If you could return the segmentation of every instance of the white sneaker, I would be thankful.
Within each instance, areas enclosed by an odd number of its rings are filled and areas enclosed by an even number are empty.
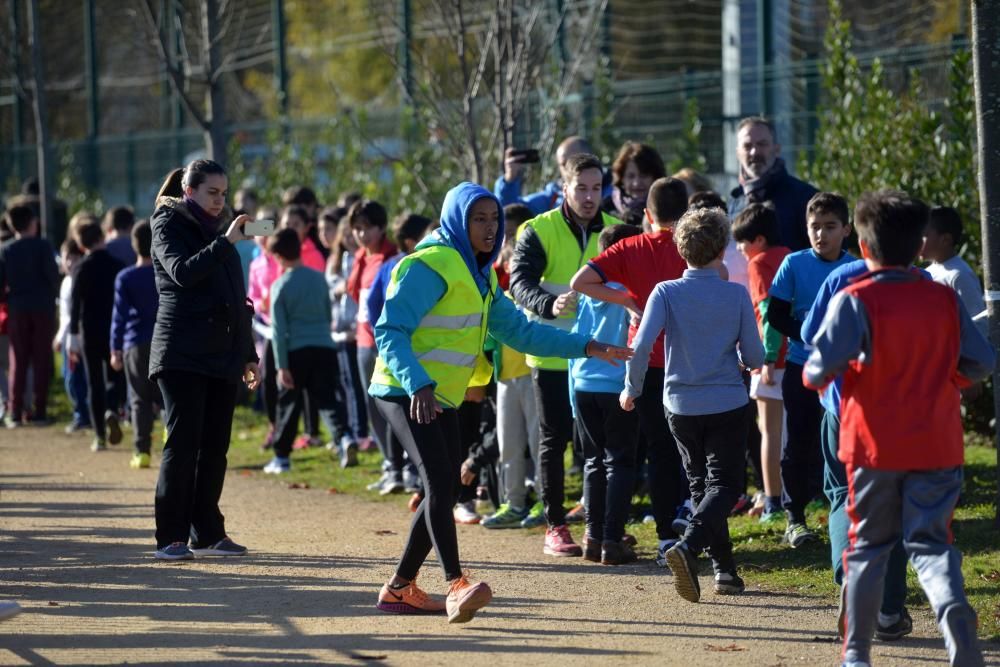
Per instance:
[[[455,522],[461,524],[477,524],[481,521],[481,517],[475,510],[475,501],[468,501],[470,502],[456,504],[453,513]]]
[[[269,463],[264,466],[263,471],[266,474],[273,474],[277,475],[289,472],[290,470],[290,462],[288,458],[274,457]]]
[[[18,602],[11,600],[0,600],[0,620],[4,620],[12,617],[20,613],[22,609]]]

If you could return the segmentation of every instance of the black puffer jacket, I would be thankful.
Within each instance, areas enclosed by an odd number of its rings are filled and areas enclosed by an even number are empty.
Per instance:
[[[186,371],[237,382],[241,377],[247,363],[258,361],[251,334],[252,311],[247,302],[241,263],[237,252],[231,243],[219,234],[227,228],[232,214],[224,214],[218,233],[209,234],[180,199],[161,197],[151,220],[152,240],[152,256],[159,302],[150,355],[149,374],[152,379],[166,370]]]

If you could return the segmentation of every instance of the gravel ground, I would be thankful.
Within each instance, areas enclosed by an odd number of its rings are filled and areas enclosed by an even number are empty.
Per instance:
[[[232,472],[228,477],[222,503],[230,534],[252,551],[245,559],[204,559],[171,565],[154,561],[152,503],[157,470],[133,471],[127,467],[129,453],[124,447],[92,455],[83,436],[69,437],[52,428],[0,431],[0,598],[19,599],[26,612],[0,624],[0,664],[221,664],[479,664],[604,664],[610,662],[668,665],[835,665],[840,653],[834,635],[835,607],[830,599],[761,590],[750,579],[744,596],[724,597],[705,591],[701,604],[686,603],[675,594],[670,577],[648,560],[614,569],[575,559],[558,560],[541,555],[541,534],[459,526],[463,566],[493,586],[495,601],[467,625],[451,626],[441,617],[400,617],[379,613],[374,607],[379,586],[391,573],[411,518],[388,505],[319,490],[290,489],[280,481]],[[929,612],[916,614],[914,634],[901,642],[875,645],[877,665],[947,664],[945,649]],[[446,590],[439,567],[431,560],[421,575],[422,587],[441,596]],[[999,647],[990,644],[987,663],[1000,665]]]

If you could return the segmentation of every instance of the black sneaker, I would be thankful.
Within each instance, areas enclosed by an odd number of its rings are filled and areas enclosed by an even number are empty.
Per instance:
[[[696,557],[691,553],[683,542],[679,542],[665,552],[665,559],[673,574],[675,587],[679,595],[684,599],[690,602],[697,603],[700,598],[700,585],[698,579],[698,567]]]
[[[717,594],[724,595],[738,595],[743,593],[745,589],[745,583],[735,570],[728,572],[719,572],[715,574],[715,578],[714,589]]]
[[[205,547],[193,547],[191,550],[195,556],[201,557],[206,556],[242,556],[247,554],[247,548],[234,542],[229,537],[224,537],[223,539],[212,545]]]
[[[901,612],[899,618],[896,622],[886,626],[879,624],[874,635],[880,640],[885,641],[896,641],[911,633],[913,629],[913,622],[908,610],[904,607]]]
[[[112,445],[118,445],[122,440],[122,434],[117,413],[108,409],[105,415],[107,434],[107,442]]]
[[[604,541],[601,545],[601,553],[600,562],[605,565],[619,565],[631,563],[638,559],[632,547],[622,542]]]
[[[353,441],[345,442],[341,445],[340,456],[340,464],[341,468],[346,468],[358,466],[358,448],[356,443]]]

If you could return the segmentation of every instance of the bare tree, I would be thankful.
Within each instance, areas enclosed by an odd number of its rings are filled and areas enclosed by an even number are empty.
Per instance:
[[[49,157],[50,153],[46,97],[44,83],[44,64],[42,53],[38,0],[30,0],[28,17],[29,37],[31,46],[32,78],[33,87],[32,104],[36,136],[36,145],[39,181],[39,199],[42,228],[50,231],[53,190]]]
[[[223,57],[222,42],[237,16],[237,2],[230,0],[202,0],[199,4],[198,21],[193,30],[186,30],[180,14],[169,9],[166,15],[160,15],[155,7],[156,0],[142,0],[139,4],[147,34],[168,77],[172,87],[187,111],[204,133],[206,149],[209,158],[221,163],[225,163],[227,151],[227,127],[226,102],[223,85],[223,74],[240,65],[233,62],[239,55],[231,52]],[[169,38],[173,30],[180,35],[181,48],[177,49]],[[196,47],[192,50],[187,47],[187,33],[195,34]],[[192,91],[204,88],[204,100],[197,100]],[[243,7],[241,17],[247,10]]]
[[[505,150],[512,146],[518,123],[523,121],[530,98],[560,102],[580,83],[581,74],[591,74],[596,61],[595,38],[608,0],[584,0],[574,3],[552,3],[529,0],[425,0],[414,13],[416,26],[411,44],[411,58],[415,68],[411,103],[423,110],[449,149],[467,165],[467,176],[482,184],[489,170],[501,165]],[[375,17],[379,21],[386,54],[397,68],[404,67],[396,46],[403,41],[403,27],[391,12],[378,12]],[[554,54],[555,48],[571,22],[575,28],[576,48]],[[545,126],[553,121],[553,114],[541,113],[543,143],[551,143],[556,130]]]

